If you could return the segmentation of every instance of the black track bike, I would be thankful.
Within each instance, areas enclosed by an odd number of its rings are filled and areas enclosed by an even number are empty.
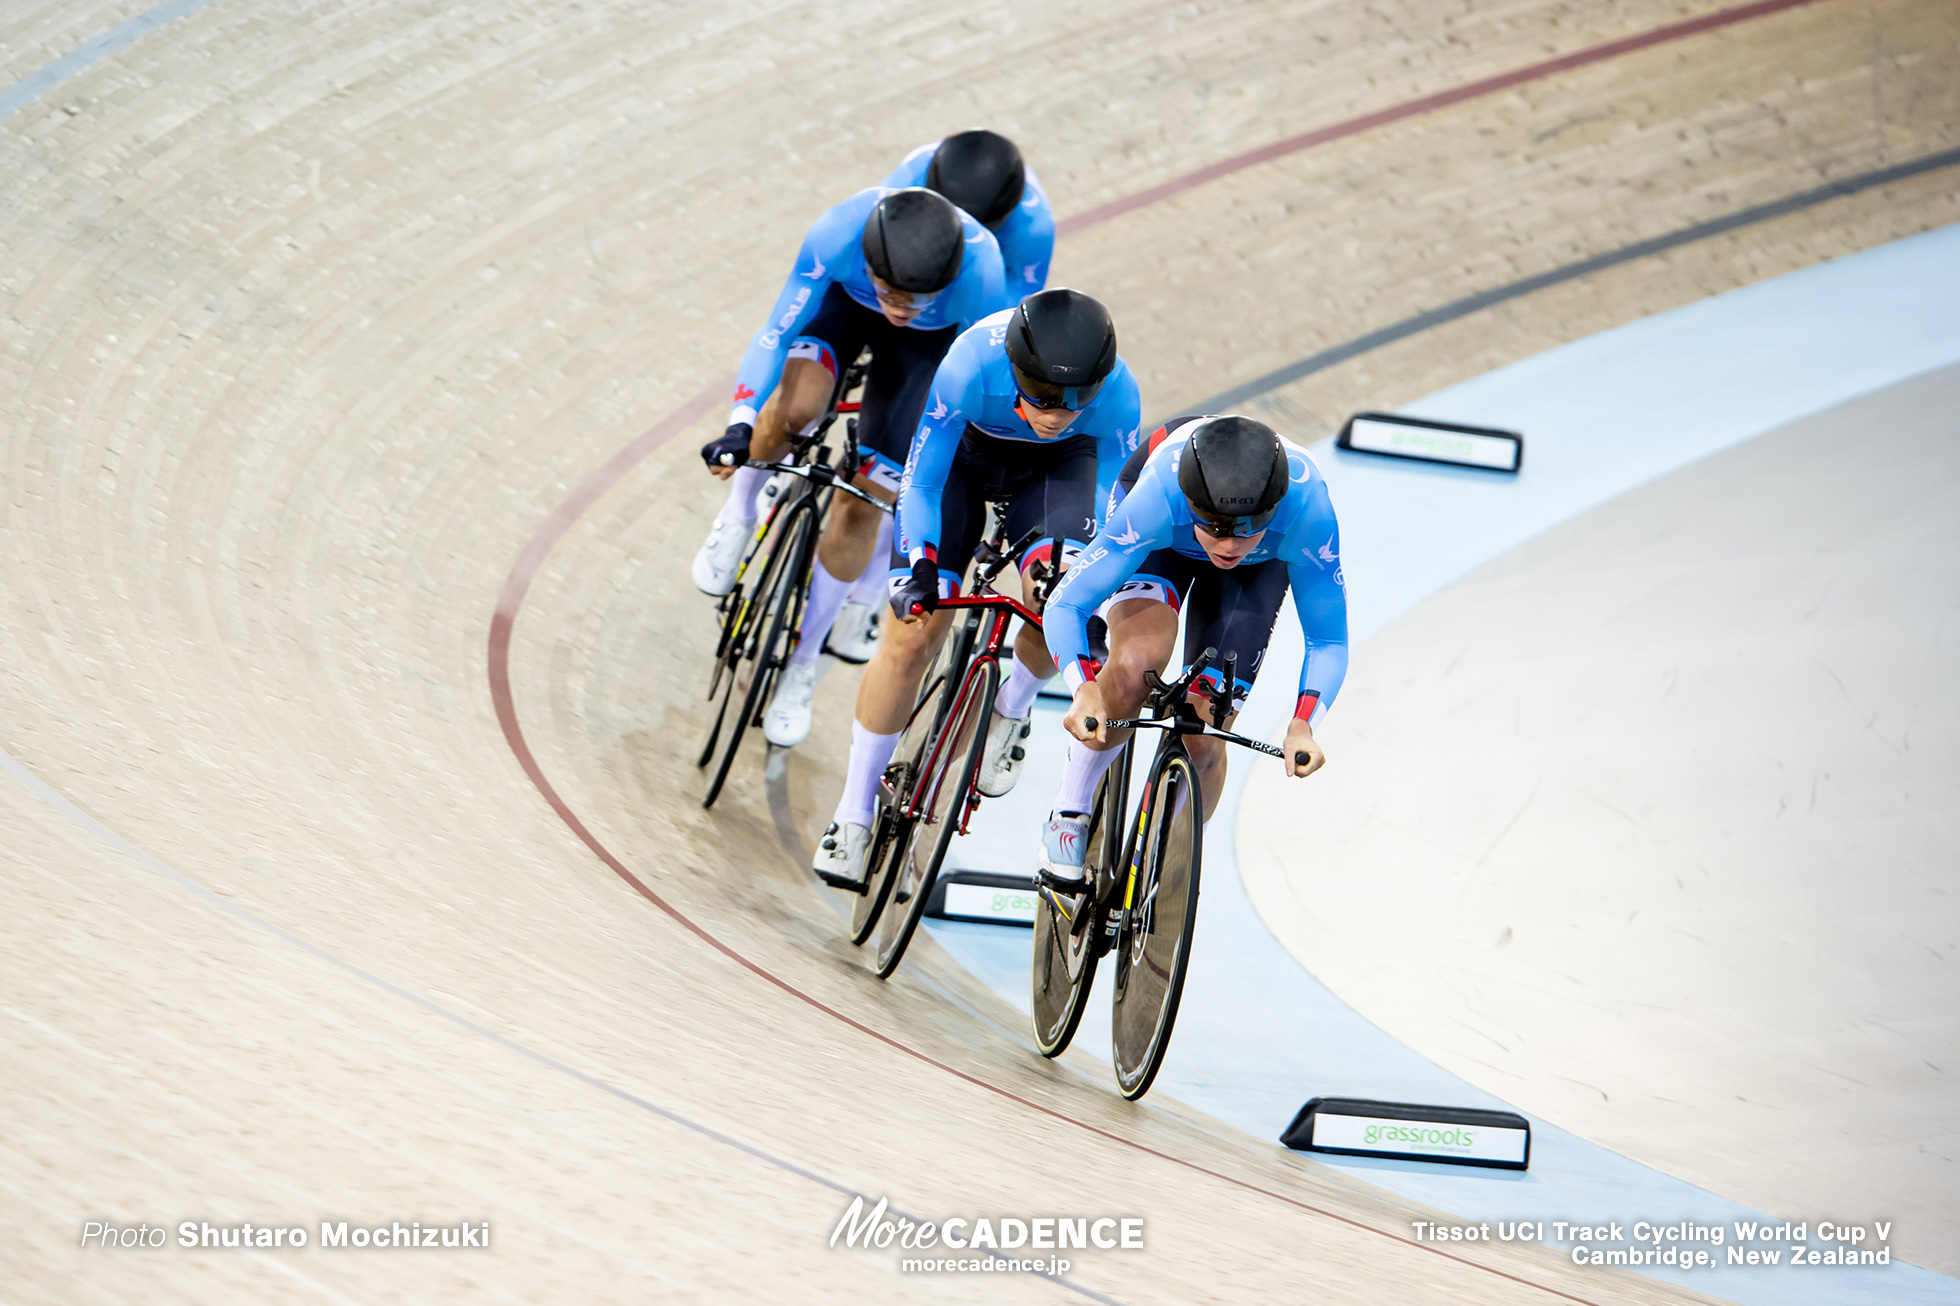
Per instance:
[[[864,366],[855,364],[841,379],[824,419],[808,437],[793,441],[789,462],[748,461],[744,466],[785,474],[790,478],[765,511],[730,591],[717,602],[721,626],[707,697],[714,705],[696,765],[710,771],[702,806],[712,806],[721,792],[747,730],[760,724],[777,680],[798,640],[822,523],[833,493],[847,493],[890,513],[892,507],[848,484],[856,464],[856,403],[841,400],[863,378]],[[825,438],[838,415],[847,415],[843,457],[833,465]]]
[[[1011,621],[1017,615],[1039,630],[1041,617],[1028,604],[993,592],[992,583],[1042,536],[1037,529],[1009,547],[1000,539],[979,545],[975,577],[968,592],[941,602],[940,607],[965,610],[950,632],[935,666],[927,676],[892,762],[880,780],[865,884],[853,905],[852,942],[859,945],[877,935],[871,966],[882,979],[895,971],[916,931],[953,835],[964,832],[981,800],[976,781],[1001,675],[1000,661]],[[1029,569],[1031,599],[1043,603],[1056,575],[1039,563]]]
[[[1227,657],[1218,689],[1207,693],[1210,721],[1202,719],[1189,691],[1217,656],[1208,648],[1183,676],[1168,684],[1151,671],[1146,718],[1108,720],[1109,728],[1157,729],[1163,733],[1132,815],[1129,798],[1134,739],[1125,743],[1096,790],[1085,838],[1086,893],[1070,896],[1043,885],[1038,890],[1031,969],[1032,1023],[1037,1046],[1046,1057],[1060,1056],[1077,1030],[1101,957],[1113,956],[1112,1060],[1122,1095],[1133,1100],[1146,1094],[1162,1063],[1177,1015],[1194,935],[1201,874],[1204,804],[1200,776],[1184,742],[1187,736],[1206,735],[1280,758],[1283,749],[1219,728],[1230,711],[1237,657]]]

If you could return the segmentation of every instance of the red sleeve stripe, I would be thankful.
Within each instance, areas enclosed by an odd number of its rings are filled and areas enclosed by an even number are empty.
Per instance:
[[[1300,720],[1310,720],[1318,702],[1318,693],[1310,691],[1302,693],[1298,696],[1294,718]]]
[[[1153,454],[1167,436],[1168,425],[1156,429],[1147,439],[1147,448]]]

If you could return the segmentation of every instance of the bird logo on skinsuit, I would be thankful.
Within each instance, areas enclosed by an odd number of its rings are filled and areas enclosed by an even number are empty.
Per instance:
[[[949,416],[950,412],[942,397],[935,396],[935,406],[927,415],[928,419],[934,421],[943,421]]]
[[[813,252],[813,266],[810,271],[802,274],[805,278],[815,280],[823,278],[826,272],[826,266],[821,259],[820,255]]]
[[[1127,548],[1136,544],[1142,538],[1133,524],[1126,524],[1123,534],[1110,535],[1110,542],[1120,547]]]

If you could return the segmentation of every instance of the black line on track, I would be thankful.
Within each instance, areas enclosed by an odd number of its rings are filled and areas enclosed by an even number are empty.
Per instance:
[[[1960,147],[1861,174],[1578,261],[1428,310],[1306,357],[1180,410],[1180,415],[1218,413],[1363,354],[1492,307],[1562,283],[1741,228],[1778,218],[1845,196],[1960,164]]]

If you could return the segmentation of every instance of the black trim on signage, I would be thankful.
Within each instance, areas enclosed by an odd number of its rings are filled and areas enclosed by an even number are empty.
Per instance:
[[[1325,1153],[1521,1171],[1528,1169],[1531,1146],[1531,1129],[1529,1120],[1515,1112],[1401,1103],[1367,1099],[1317,1096],[1304,1105],[1279,1140],[1290,1149]],[[1522,1161],[1451,1157],[1429,1153],[1317,1146],[1312,1142],[1314,1118],[1321,1111],[1334,1115],[1418,1121],[1520,1130],[1525,1133],[1525,1149]]]
[[[944,907],[948,885],[957,884],[997,889],[1017,890],[1032,895],[1036,892],[1036,883],[1032,876],[1018,875],[959,869],[941,872],[927,901],[924,915],[931,918],[1006,926],[1016,928],[1032,928],[1032,921],[1020,921],[991,916],[948,913]]]
[[[1183,409],[1179,415],[1228,413],[1237,405],[1362,354],[1491,307],[1575,279],[1743,227],[1785,216],[1828,201],[1959,164],[1960,147],[1896,165],[1847,177],[1833,183],[1620,248],[1485,291],[1415,315],[1311,355]]]
[[[1336,439],[1336,448],[1360,454],[1445,465],[1514,476],[1521,470],[1523,441],[1520,433],[1508,430],[1417,418],[1385,412],[1365,411],[1351,415],[1343,425]],[[1488,465],[1396,451],[1355,447],[1351,441],[1352,428],[1357,419],[1507,440],[1513,444],[1512,464],[1508,467],[1493,467]]]

